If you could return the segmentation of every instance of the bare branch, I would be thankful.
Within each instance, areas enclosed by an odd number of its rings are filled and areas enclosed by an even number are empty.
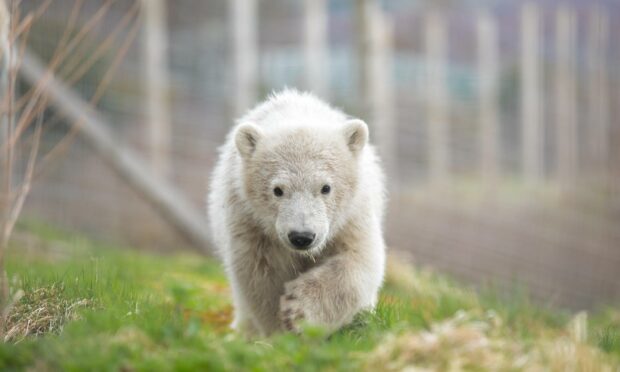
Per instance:
[[[133,42],[140,28],[140,25],[135,18],[134,23],[127,34],[114,59],[105,73],[90,101],[90,105],[96,105],[102,97],[110,82],[118,66],[125,56]],[[52,162],[67,151],[70,145],[73,141],[80,127],[80,122],[73,124],[70,130],[40,161],[40,169],[44,169]],[[139,9],[139,7],[133,7],[132,12]],[[69,83],[73,83],[75,80],[69,80]],[[123,20],[118,24],[124,24]],[[39,175],[35,173],[35,178]],[[137,6],[140,3],[136,2]]]
[[[34,172],[36,159],[39,151],[42,128],[42,120],[43,116],[39,115],[33,136],[33,141],[23,182],[17,195],[8,219],[5,223],[3,234],[3,240],[0,244],[4,247],[6,247],[10,236],[17,220],[22,210],[25,200],[31,189],[32,183],[32,179]],[[0,262],[3,262],[4,250],[0,250]]]

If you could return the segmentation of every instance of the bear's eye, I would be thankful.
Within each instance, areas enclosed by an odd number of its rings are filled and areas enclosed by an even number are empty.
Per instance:
[[[283,194],[283,190],[279,187],[275,187],[273,190],[274,195],[278,197],[281,197]]]
[[[321,193],[324,194],[329,194],[331,190],[331,187],[328,185],[324,185],[321,190]]]

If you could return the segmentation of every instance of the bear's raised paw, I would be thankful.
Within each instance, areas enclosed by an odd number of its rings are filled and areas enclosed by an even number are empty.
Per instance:
[[[290,286],[286,285],[285,293],[280,298],[280,312],[279,316],[283,329],[297,333],[300,331],[299,326],[301,322],[305,319],[305,314],[299,294],[296,290],[296,286]]]

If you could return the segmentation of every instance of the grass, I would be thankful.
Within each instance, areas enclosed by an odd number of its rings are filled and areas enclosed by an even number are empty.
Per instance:
[[[12,331],[0,348],[0,370],[241,370],[266,371],[287,369],[306,370],[399,370],[412,366],[434,370],[566,370],[620,370],[620,311],[611,308],[595,316],[577,315],[537,307],[529,303],[526,296],[516,296],[506,300],[490,294],[481,295],[434,273],[391,262],[385,287],[376,311],[362,314],[348,327],[330,336],[319,329],[307,328],[302,335],[281,334],[263,340],[247,341],[231,332],[228,327],[232,313],[226,279],[217,263],[206,258],[185,254],[167,256],[108,246],[42,226],[28,226],[29,233],[16,240],[7,259],[8,271],[14,291],[22,290],[24,294],[12,310],[6,328]]]

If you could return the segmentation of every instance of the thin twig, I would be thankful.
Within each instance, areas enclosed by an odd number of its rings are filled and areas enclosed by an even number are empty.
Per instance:
[[[135,18],[135,21],[128,33],[124,41],[107,71],[106,71],[90,101],[90,105],[96,105],[102,97],[110,82],[119,64],[123,60],[138,32],[140,28],[140,24]],[[66,152],[75,138],[80,126],[79,122],[72,125],[68,133],[49,151],[41,158],[39,169],[46,169],[50,163]],[[35,177],[39,177],[39,172],[36,172]]]
[[[107,50],[111,49],[112,44],[115,42],[120,33],[137,14],[140,8],[139,6],[139,2],[135,2],[133,7],[126,13],[116,26],[104,40],[100,44],[97,48],[86,61],[82,61],[78,69],[76,65],[66,69],[69,71],[75,71],[74,73],[68,76],[64,81],[68,84],[73,84],[87,72],[102,56]]]
[[[32,144],[25,175],[21,186],[8,219],[5,224],[3,236],[2,246],[6,247],[8,244],[8,239],[22,210],[25,200],[31,189],[32,183],[32,178],[34,173],[35,165],[40,145],[40,141],[42,129],[42,115],[39,115],[36,126]],[[3,262],[4,250],[0,250],[0,264]]]
[[[56,69],[65,59],[79,44],[88,34],[102,19],[107,13],[111,5],[115,0],[107,0],[88,21],[71,41],[58,53],[53,56],[48,65],[48,70],[45,76],[35,85],[31,100],[37,101],[43,93],[48,82],[53,76]],[[37,115],[37,111],[32,111],[25,110],[17,125],[13,134],[4,146],[13,146],[18,141],[19,137],[32,121],[32,118]],[[39,107],[33,105],[31,108]]]
[[[72,9],[67,21],[67,25],[58,43],[57,48],[59,49],[65,47],[68,41],[72,31],[74,31],[77,20],[81,9],[83,4],[83,0],[76,0],[73,5]]]
[[[104,52],[112,47],[113,43],[127,26],[130,21],[134,21],[116,56],[103,77],[90,101],[91,104],[96,105],[102,97],[117,67],[126,54],[139,29],[139,18],[140,2],[136,1],[126,14],[85,63],[65,80],[69,84],[73,84],[86,73],[88,69],[97,61]],[[31,123],[33,116],[38,115],[45,109],[47,101],[40,93],[44,80],[41,81],[18,99],[15,110],[22,110],[30,116],[23,123]],[[69,132],[50,150],[41,158],[33,179],[38,178],[43,170],[52,162],[61,155],[65,153],[74,139],[77,132],[76,126],[72,126]],[[51,118],[47,119],[44,126],[48,129],[58,123],[62,116],[55,112]],[[50,63],[48,67],[49,75],[53,75]],[[95,15],[101,14],[101,8]],[[27,125],[18,129],[24,130]],[[90,28],[90,21],[86,27]],[[17,140],[15,134],[13,140]],[[78,33],[83,34],[83,30]]]
[[[7,72],[7,87],[4,93],[8,100],[8,105],[6,123],[7,127],[6,131],[7,137],[9,141],[13,133],[14,125],[13,116],[13,105],[12,107],[15,77],[15,71],[12,67],[13,63],[13,51],[10,34],[14,25],[11,19],[11,14],[13,14],[13,5],[9,11],[3,1],[3,11],[8,18],[8,35],[3,35],[5,39],[1,41],[6,44],[4,48],[6,50],[5,63],[4,67]],[[7,195],[12,195],[13,171],[13,158],[14,154],[13,150],[13,146],[6,147],[5,172],[5,180],[4,191]],[[10,218],[11,200],[7,196],[5,210],[5,215],[3,221],[3,227],[7,225]],[[4,227],[0,242],[0,256],[4,251],[7,246],[3,243],[9,239],[5,235],[6,229]],[[0,258],[0,271],[3,271],[2,261]]]

